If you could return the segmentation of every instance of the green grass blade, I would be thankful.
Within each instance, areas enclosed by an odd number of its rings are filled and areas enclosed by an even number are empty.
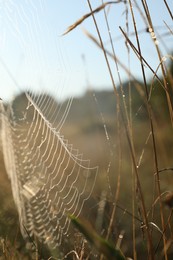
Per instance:
[[[92,245],[101,253],[108,259],[109,259],[125,260],[126,258],[123,254],[120,249],[115,248],[111,243],[99,236],[89,223],[85,221],[81,221],[81,220],[71,215],[70,214],[70,218],[72,222],[75,226],[86,238],[91,244]]]

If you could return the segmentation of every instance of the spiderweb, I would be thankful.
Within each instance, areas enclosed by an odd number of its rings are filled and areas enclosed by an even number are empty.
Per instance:
[[[63,236],[68,235],[70,223],[69,214],[79,216],[83,208],[85,202],[91,195],[94,185],[97,172],[97,168],[90,165],[90,161],[84,159],[82,154],[69,143],[62,134],[62,128],[71,106],[72,98],[69,98],[65,105],[57,102],[62,98],[64,89],[67,85],[69,78],[71,86],[73,80],[70,75],[75,73],[71,71],[68,61],[63,58],[64,54],[61,50],[62,46],[60,38],[58,34],[62,33],[65,27],[63,26],[63,30],[57,30],[58,24],[53,22],[53,15],[59,16],[62,11],[57,8],[56,13],[53,14],[55,1],[48,5],[45,0],[33,1],[24,1],[12,0],[12,1],[0,1],[0,66],[2,85],[1,94],[10,87],[10,93],[15,94],[22,91],[24,93],[21,98],[5,105],[1,101],[1,125],[2,143],[5,165],[11,184],[14,200],[18,210],[21,230],[24,237],[33,236],[38,237],[40,241],[48,244],[53,247],[61,244]],[[80,80],[78,75],[78,81],[80,85]]]
[[[71,105],[71,99],[68,103],[60,120],[58,118],[61,109],[61,105],[56,108],[52,98],[45,95],[37,96],[32,93],[25,93],[26,106],[20,115],[15,110],[15,104],[12,104],[6,109],[1,105],[2,133],[2,138],[5,163],[8,175],[11,181],[12,190],[15,202],[18,210],[22,233],[26,237],[25,229],[29,232],[30,236],[36,235],[42,241],[52,246],[60,245],[62,240],[63,235],[67,235],[70,223],[69,214],[79,216],[85,202],[90,196],[94,186],[97,170],[97,168],[91,168],[89,160],[84,160],[82,154],[76,149],[61,135],[60,131]]]

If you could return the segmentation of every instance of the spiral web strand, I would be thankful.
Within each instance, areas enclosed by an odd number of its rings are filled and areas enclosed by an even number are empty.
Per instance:
[[[23,111],[19,114],[14,104],[10,104],[6,109],[1,102],[2,142],[5,164],[11,183],[14,200],[18,210],[21,229],[24,237],[28,237],[27,231],[31,237],[34,236],[38,237],[40,241],[48,244],[53,247],[60,245],[63,237],[68,234],[70,224],[69,215],[79,216],[85,202],[91,195],[94,185],[97,173],[97,167],[91,168],[89,160],[84,160],[82,154],[76,149],[62,136],[60,132],[69,110],[72,100],[69,101],[60,118],[60,114],[61,106],[56,106],[51,97],[45,95],[35,96],[32,92],[25,94],[26,105]]]

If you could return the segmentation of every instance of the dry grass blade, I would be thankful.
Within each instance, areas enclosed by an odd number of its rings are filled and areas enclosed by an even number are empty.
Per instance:
[[[173,35],[173,32],[166,22],[164,20],[164,23],[168,29],[171,34]]]
[[[163,233],[160,238],[156,247],[155,250],[154,254],[156,255],[157,252],[160,244],[162,240],[163,234],[165,233],[168,226],[172,218],[173,213],[173,209],[172,209],[168,218],[167,223],[166,222],[165,228],[162,233]],[[169,240],[168,240],[166,244],[166,248],[163,249],[168,250],[167,244]]]
[[[93,11],[90,1],[91,0],[87,0],[90,11],[92,14],[93,21],[95,26],[96,31],[99,38],[100,43],[102,51],[103,51],[104,56],[107,66],[110,77],[114,91],[115,94],[117,98],[118,104],[119,102],[119,96],[117,92],[117,87],[114,80],[113,74],[111,68],[110,63],[108,59],[107,54],[105,50],[101,34],[96,20]]]
[[[146,231],[148,239],[147,243],[149,244],[148,249],[149,247],[149,252],[151,256],[151,259],[154,259],[152,251],[152,246],[151,235],[149,230],[149,226],[146,212],[146,208],[144,198],[140,181],[137,166],[135,152],[132,140],[131,139],[131,135],[128,125],[127,127],[127,122],[123,109],[122,110],[120,106],[120,110],[119,111],[123,126],[125,130],[125,134],[127,139],[128,144],[134,168],[136,180],[136,182],[138,189],[141,203],[142,211],[143,218],[146,229]],[[112,71],[109,64],[107,56],[100,33],[96,20],[93,13],[92,17],[93,16],[94,23],[98,34],[101,45],[102,50],[103,50],[106,61],[109,71],[111,79],[115,93],[117,96],[117,91],[115,87],[115,84],[114,79],[112,75]],[[88,1],[88,3],[91,11],[92,13],[92,8],[89,0]]]
[[[119,27],[124,36],[126,40],[129,44],[131,48],[137,56],[139,59],[140,61],[140,58],[150,70],[154,75],[161,85],[166,92],[167,90],[162,83],[162,82],[159,77],[158,77],[156,73],[145,59],[139,52],[132,42],[131,42],[129,38],[126,34],[121,27]]]
[[[122,63],[118,57],[114,55],[108,50],[104,48],[105,51],[107,55],[108,56],[112,59],[116,61],[118,64],[124,71],[127,75],[129,75],[134,82],[135,87],[142,99],[144,99],[144,104],[145,102],[144,95],[145,95],[142,86],[141,88],[141,83],[139,81],[126,66],[124,63]],[[96,38],[87,31],[88,30],[83,29],[84,34],[91,40],[95,43],[97,47],[99,47],[102,51],[102,47],[101,45]],[[161,85],[163,83],[159,81]],[[153,72],[154,74],[154,71]]]
[[[149,222],[150,225],[154,227],[157,231],[163,235],[163,234],[162,230],[158,227],[159,226],[152,222]]]
[[[166,0],[164,0],[164,2],[169,13],[173,21],[173,15]]]
[[[172,35],[173,33],[173,32],[170,27],[169,25],[168,25],[164,22],[167,26],[169,30],[169,32],[165,32],[159,35],[163,37],[164,36],[170,36],[170,31]],[[138,30],[138,35],[147,33],[148,35],[149,31],[149,29],[147,26],[146,28]],[[122,35],[118,35],[120,36],[115,36],[117,37],[113,38],[113,42],[116,41],[122,40],[123,36]],[[132,32],[128,33],[129,38],[130,36],[134,37],[135,36],[135,32]],[[155,29],[165,29],[165,27],[161,26],[155,26]],[[104,45],[108,45],[110,44],[110,40],[107,40],[104,44]]]
[[[141,47],[138,34],[136,20],[133,10],[132,2],[133,1],[129,0],[130,9],[133,25],[136,36],[137,49],[139,54],[141,69],[144,85],[146,96],[146,98],[148,101],[149,95],[147,87],[146,77],[144,67],[142,56]],[[157,173],[158,187],[158,191],[159,195],[161,194],[160,189],[159,183],[158,164],[156,148],[155,137],[154,132],[153,123],[151,115],[151,107],[149,103],[147,102],[147,110],[150,123],[150,127],[152,135],[153,146],[154,160],[155,168]],[[145,205],[142,200],[143,198],[143,194],[141,194],[141,200],[143,207],[143,209],[142,207],[145,222],[147,233],[147,242],[148,254],[150,255],[150,259],[154,259],[153,248],[153,243],[151,235],[151,232],[149,228],[149,224],[147,216],[146,211]],[[162,216],[162,210],[161,212],[161,218]]]
[[[158,44],[156,44],[156,39],[154,29],[151,18],[148,6],[146,0],[142,0],[143,7],[146,14],[147,19],[148,21],[149,27],[151,31],[151,36],[154,42],[154,43],[160,62],[162,61],[162,57],[161,52],[159,48]],[[166,69],[163,64],[164,63],[161,63],[161,67],[163,79],[167,100],[170,115],[170,119],[173,127],[173,107],[171,99],[171,92],[170,94],[167,86],[166,75]],[[167,5],[167,9],[168,7],[167,3],[165,0],[165,4]]]
[[[86,19],[92,15],[100,11],[106,7],[107,5],[120,3],[122,1],[118,0],[120,1],[110,1],[103,4],[95,9],[91,12],[86,14],[81,18],[78,20],[73,24],[67,28],[67,30],[61,35],[65,35],[67,34],[74,29],[79,25]]]
[[[168,171],[173,171],[173,170],[172,166],[171,168],[164,168],[160,170],[159,171],[159,172]]]
[[[71,250],[73,251],[68,252],[63,259],[68,259],[66,258],[70,255],[74,255],[75,256],[77,260],[81,260],[80,259],[76,251],[75,250]]]
[[[134,81],[138,82],[137,78],[135,78],[135,77],[128,69],[117,57],[118,56],[114,56],[111,52],[106,49],[105,50],[107,55],[113,59],[116,59],[116,61],[119,65],[127,74],[131,76],[131,77]],[[96,46],[100,48],[101,50],[102,48],[100,44],[96,38],[87,31],[88,30],[83,29],[84,34],[91,40],[96,44]]]

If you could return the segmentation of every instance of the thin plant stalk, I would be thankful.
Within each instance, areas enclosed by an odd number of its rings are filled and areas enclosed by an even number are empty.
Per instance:
[[[171,18],[172,18],[173,21],[173,15],[170,8],[169,7],[169,6],[166,0],[164,0],[164,2],[169,13]]]
[[[149,102],[147,102],[147,107],[150,123],[151,132],[152,136],[153,146],[154,159],[155,167],[155,171],[157,172],[156,177],[156,179],[158,191],[159,197],[161,193],[160,183],[160,179],[158,169],[158,164],[157,153],[155,137],[154,128],[152,118],[151,110],[151,106]],[[142,73],[143,77],[147,101],[149,98],[149,93],[148,91],[146,79],[144,67],[141,56],[141,49],[137,31],[136,23],[135,19],[132,5],[131,0],[129,0],[130,8],[132,16],[133,23],[134,25],[134,29],[136,34],[136,38],[138,49],[140,56],[140,60]],[[163,209],[161,199],[160,202],[160,208],[161,216],[162,228],[164,231],[165,223],[164,225]],[[165,235],[163,235],[164,249],[166,245],[166,240]],[[154,259],[153,250],[153,248],[152,247],[151,254],[151,259]],[[167,258],[167,253],[168,252],[164,251],[165,257],[166,260]],[[142,0],[143,4],[144,4],[144,0],[143,2]],[[144,5],[144,9],[146,6]]]
[[[167,80],[166,73],[164,65],[162,61],[162,57],[158,44],[157,39],[155,34],[154,29],[152,22],[152,21],[148,7],[146,0],[142,0],[143,7],[145,11],[149,26],[149,30],[151,34],[151,38],[153,39],[154,45],[156,49],[160,63],[161,63],[161,68],[163,79],[164,86],[166,94],[167,100],[170,116],[171,122],[173,127],[173,105],[171,101],[169,90],[167,84]]]
[[[133,145],[131,141],[130,134],[129,130],[126,124],[126,122],[123,111],[122,110],[120,106],[120,114],[125,130],[125,132],[127,139],[133,163],[135,171],[136,178],[137,180],[137,184],[141,201],[142,210],[144,222],[144,224],[146,228],[147,238],[148,236],[147,242],[148,246],[149,254],[151,257],[151,259],[154,259],[153,254],[153,248],[152,241],[151,237],[149,224],[148,222],[146,208],[143,195],[141,184],[139,178],[139,176],[137,166],[135,153]],[[92,15],[96,29],[96,30],[98,34],[101,45],[109,72],[113,86],[116,96],[118,97],[118,94],[114,80],[110,65],[104,47],[101,35],[94,15],[93,13]],[[89,0],[87,1],[91,12],[92,14],[92,7],[90,1],[91,0]],[[119,98],[116,99],[119,103]]]

